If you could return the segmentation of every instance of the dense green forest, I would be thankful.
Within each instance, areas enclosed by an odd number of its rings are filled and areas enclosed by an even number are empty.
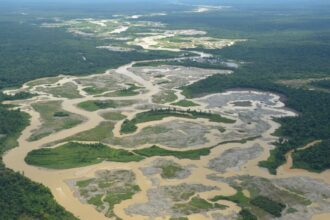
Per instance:
[[[52,195],[48,189],[40,184],[35,183],[23,176],[10,170],[5,168],[1,162],[0,167],[0,206],[2,211],[0,213],[0,219],[29,219],[52,220],[56,220],[60,219],[67,220],[72,220],[76,218],[67,212],[60,206],[55,202]]]
[[[258,196],[252,199],[251,200],[251,204],[260,208],[271,214],[276,217],[281,217],[282,211],[285,209],[286,205],[279,202],[276,202],[272,200],[267,197],[263,196]]]
[[[317,87],[323,88],[326,89],[330,89],[330,80],[322,80],[320,81],[315,81],[311,83],[313,85]]]
[[[327,169],[330,169],[330,162],[329,158],[330,152],[330,140],[328,139],[329,140],[325,140],[321,143],[311,147],[305,150],[301,151],[294,152],[293,155],[294,162],[293,166],[299,168],[307,169],[312,171],[321,172]]]

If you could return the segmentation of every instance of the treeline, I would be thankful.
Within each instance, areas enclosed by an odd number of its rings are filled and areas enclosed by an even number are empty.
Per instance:
[[[52,195],[48,189],[40,184],[35,183],[23,176],[8,169],[7,170],[1,162],[0,165],[0,206],[1,210],[0,215],[0,219],[29,219],[52,220],[71,220],[76,219],[74,216],[67,212],[60,206],[55,202]]]
[[[21,92],[17,93],[14,95],[9,95],[5,94],[2,92],[0,92],[0,102],[3,101],[7,101],[18,100],[27,99],[33,97],[33,94],[32,94],[28,92]]]
[[[311,82],[311,85],[315,85],[314,86],[326,89],[330,89],[330,80],[320,80],[322,81],[317,81]]]
[[[23,115],[19,110],[9,110],[0,104],[0,134],[4,136],[3,140],[4,139],[8,136],[10,136],[17,133],[21,130],[27,125],[28,121],[27,117],[24,113]],[[4,150],[5,146],[2,146],[0,141],[0,153],[3,153],[3,148]]]
[[[328,139],[329,140],[325,140],[319,144],[318,144],[307,149],[295,152],[292,155],[294,163],[293,162],[293,167],[306,169],[309,170],[317,172],[321,172],[327,169],[330,169],[330,161],[329,157],[330,153],[330,140]]]

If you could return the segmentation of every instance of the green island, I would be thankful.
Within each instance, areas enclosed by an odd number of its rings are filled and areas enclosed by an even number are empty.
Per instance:
[[[197,160],[202,156],[209,155],[211,148],[204,148],[195,150],[177,151],[168,150],[155,146],[131,151],[120,149],[111,148],[102,144],[85,144],[74,142],[70,142],[55,148],[46,148],[30,151],[25,160],[28,164],[43,167],[55,169],[66,169],[85,166],[100,163],[104,161],[125,162],[130,162],[139,161],[147,157],[160,156],[172,156],[181,159],[186,159]],[[172,173],[172,170],[165,170],[166,175]]]
[[[96,100],[94,101],[85,101],[78,104],[78,107],[87,111],[93,112],[101,109],[116,108],[122,106],[126,106],[131,104],[131,102],[129,101],[121,101],[107,100],[103,101],[101,100]]]
[[[169,109],[155,109],[145,112],[139,113],[131,120],[126,119],[123,123],[120,131],[124,134],[134,133],[137,129],[137,124],[153,121],[158,121],[163,119],[167,117],[175,117],[191,119],[203,118],[208,119],[212,122],[225,123],[232,123],[236,122],[234,120],[223,117],[220,115],[207,112],[201,112],[193,110],[187,110],[187,111],[168,108]]]
[[[95,164],[105,161],[124,162],[139,161],[143,159],[143,157],[132,153],[128,151],[124,150],[111,148],[105,145],[101,144],[85,144],[70,142],[53,149],[41,149],[32,151],[27,155],[26,160],[27,163],[32,165],[56,169],[65,169],[84,166]]]

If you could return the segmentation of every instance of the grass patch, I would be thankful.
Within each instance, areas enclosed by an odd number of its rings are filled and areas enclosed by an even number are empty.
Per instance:
[[[225,196],[219,195],[212,198],[211,201],[215,202],[221,200],[227,200],[235,203],[241,206],[243,206],[249,204],[250,198],[246,197],[242,191],[243,190],[239,190],[241,189],[237,190],[236,194],[235,194],[231,196]]]
[[[199,106],[199,104],[197,104],[189,100],[180,100],[180,101],[173,103],[172,104],[172,105],[184,107],[190,107]]]
[[[175,178],[178,172],[182,171],[184,169],[182,168],[178,165],[174,164],[169,164],[167,165],[161,166],[161,176],[164,178],[168,179]]]
[[[88,185],[94,181],[94,179],[88,179],[86,180],[82,180],[77,182],[76,185],[81,188],[87,187]]]
[[[159,104],[163,104],[173,102],[178,98],[175,93],[175,92],[171,90],[167,90],[165,91],[164,91],[159,94],[153,96],[152,99],[153,102]]]
[[[28,164],[43,167],[57,169],[65,169],[85,166],[99,163],[103,161],[128,162],[135,161],[139,161],[143,159],[143,157],[132,153],[128,151],[124,150],[114,149],[109,147],[102,144],[85,144],[70,142],[56,148],[50,149],[40,149],[29,152],[25,160]]]
[[[89,94],[91,95],[95,95],[103,93],[107,91],[107,90],[103,88],[99,88],[90,86],[89,87],[83,88],[83,92],[84,91]]]
[[[105,112],[107,113],[102,113],[101,115],[104,119],[108,120],[117,121],[122,120],[127,117],[119,112]]]
[[[114,127],[113,123],[109,122],[101,122],[99,125],[92,129],[87,131],[84,131],[75,135],[75,136],[67,138],[65,141],[101,141],[107,138],[111,138],[113,136],[112,131],[112,130]]]
[[[40,102],[32,104],[32,107],[40,114],[42,122],[42,126],[33,132],[33,133],[29,139],[29,141],[33,141],[41,139],[41,138],[51,134],[62,130],[71,128],[83,122],[83,117],[79,115],[68,112],[63,110],[61,106],[61,101],[51,101],[47,102]]]
[[[121,203],[121,201],[127,200],[132,198],[135,193],[136,195],[136,192],[140,191],[140,189],[138,185],[134,185],[127,187],[125,190],[125,192],[121,192],[115,193],[114,192],[110,193],[105,197],[104,201],[109,203],[110,209],[111,210],[113,210],[114,205]]]
[[[170,218],[170,220],[188,220],[188,218],[186,217],[173,217],[175,218]]]
[[[139,93],[139,91],[136,91],[142,87],[137,86],[134,84],[129,84],[129,87],[124,89],[119,90],[112,92],[106,94],[106,96],[111,96],[109,97],[118,96],[123,96],[123,97],[127,96],[131,96],[138,95]]]
[[[126,134],[135,132],[137,129],[137,124],[152,121],[158,121],[164,119],[162,118],[171,117],[176,117],[192,119],[203,118],[208,119],[213,122],[226,123],[233,123],[236,121],[226,118],[222,117],[221,115],[209,113],[193,111],[188,110],[188,111],[175,110],[169,109],[161,109],[157,110],[151,110],[146,112],[138,113],[133,120],[125,120],[121,128],[121,133]]]
[[[50,77],[46,78],[43,78],[31,81],[25,84],[29,87],[38,86],[38,85],[53,84],[57,82],[61,79],[63,78],[61,77]]]
[[[66,83],[61,86],[53,87],[42,88],[44,87],[39,87],[36,89],[44,92],[49,93],[56,97],[59,97],[71,99],[79,98],[83,97],[79,94],[78,88],[75,84],[71,83]]]
[[[88,203],[96,206],[97,207],[101,207],[103,204],[102,199],[102,195],[97,195],[91,198],[87,201]]]
[[[112,108],[116,108],[117,106],[115,102],[116,101],[109,100],[105,101],[101,101],[95,100],[97,101],[88,101],[82,102],[78,104],[78,107],[83,109],[87,111],[92,111],[90,112],[96,111],[102,109]]]

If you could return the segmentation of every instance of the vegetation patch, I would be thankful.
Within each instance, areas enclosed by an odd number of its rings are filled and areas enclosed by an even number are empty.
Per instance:
[[[205,212],[215,209],[224,209],[227,207],[222,205],[216,203],[216,204],[211,203],[206,200],[201,198],[197,196],[196,196],[192,198],[191,199],[189,202],[185,203],[178,203],[174,205],[173,209],[182,213],[186,215],[190,215],[191,214]]]
[[[200,106],[192,101],[188,100],[180,100],[180,101],[173,103],[172,104],[172,105],[184,107],[191,107]]]
[[[31,165],[55,169],[65,169],[86,166],[99,163],[103,161],[128,162],[135,161],[139,161],[143,159],[143,157],[130,152],[125,150],[111,148],[102,144],[84,144],[72,142],[68,143],[55,148],[49,149],[40,149],[29,152],[25,159],[27,163]]]
[[[118,106],[115,103],[115,101],[109,100],[105,101],[88,101],[82,102],[78,104],[78,107],[83,109],[87,111],[92,111],[90,112],[96,111],[102,109],[112,108],[116,108]]]
[[[161,176],[164,178],[169,179],[174,178],[176,177],[178,172],[183,171],[183,168],[182,167],[175,164],[167,164],[169,165],[165,165],[161,166],[162,171],[161,172]]]
[[[137,90],[141,89],[141,87],[137,86],[134,84],[129,84],[129,87],[127,88],[115,91],[116,92],[107,93],[106,96],[113,97],[120,96],[118,97],[123,96],[134,96],[139,94],[141,93]]]
[[[286,205],[279,202],[276,202],[269,198],[262,196],[257,196],[251,200],[251,204],[260,208],[276,217],[281,217],[282,214],[281,214],[284,209],[285,209]]]
[[[91,95],[95,95],[103,93],[107,91],[106,89],[102,88],[95,87],[91,86],[88,87],[84,88],[83,87],[83,91],[84,91],[89,94]]]
[[[227,200],[231,201],[237,204],[242,207],[249,207],[253,205],[259,208],[276,217],[280,217],[283,210],[285,209],[286,205],[279,202],[276,202],[269,198],[264,196],[257,196],[251,199],[245,196],[241,189],[238,189],[238,190],[235,195],[231,196],[215,196],[211,201]],[[249,211],[247,210],[242,213],[239,214],[243,216],[247,219],[254,219],[255,217],[256,216]]]
[[[18,92],[13,95],[4,94],[3,92],[0,92],[0,101],[7,101],[18,100],[22,100],[31,98],[35,96],[36,95],[29,92],[21,91],[23,92]]]
[[[243,220],[257,220],[258,218],[252,213],[247,209],[242,209],[239,213],[239,214],[242,219]]]
[[[159,104],[163,104],[173,102],[178,98],[175,93],[174,91],[170,90],[166,90],[164,91],[163,91],[158,94],[153,96],[152,101],[155,103]]]
[[[330,139],[322,141],[322,142],[311,147],[303,150],[299,150],[297,151],[292,154],[293,162],[293,167],[296,168],[301,168],[306,169],[313,172],[321,172],[330,169],[330,140],[328,140]]]
[[[109,111],[111,112],[106,112],[101,114],[102,117],[107,120],[116,121],[122,120],[126,118],[127,117],[119,112]]]
[[[46,78],[43,78],[31,81],[25,84],[28,85],[26,86],[32,87],[40,85],[46,85],[53,84],[57,82],[61,79],[63,78],[61,77],[50,77]]]
[[[47,88],[41,87],[37,87],[37,90],[51,94],[56,97],[66,98],[71,99],[80,98],[82,97],[79,93],[77,85],[73,84],[75,83],[68,82],[60,86],[52,87],[45,87]]]
[[[201,156],[204,156],[209,155],[211,149],[209,148],[204,148],[195,150],[181,151],[176,151],[168,150],[161,148],[157,146],[151,146],[153,147],[136,150],[133,151],[133,152],[139,155],[146,156],[144,157],[161,156],[171,156],[175,157],[179,159],[184,159],[199,160]]]
[[[234,195],[230,196],[221,196],[223,195],[216,196],[210,200],[214,202],[221,200],[227,200],[235,203],[241,206],[245,206],[249,204],[250,200],[250,198],[246,197],[242,191],[241,189],[238,189],[236,193]]]
[[[300,192],[290,187],[291,184],[295,185],[295,182],[287,179],[280,180],[285,183],[289,183],[289,185],[283,185],[275,183],[265,178],[249,176],[240,176],[242,177],[219,178],[218,180],[229,184],[236,189],[236,193],[231,196],[225,196],[219,195],[211,199],[211,201],[227,200],[235,203],[243,209],[250,212],[250,214],[248,212],[240,213],[241,217],[243,218],[242,214],[248,219],[255,219],[251,214],[259,219],[270,218],[270,215],[277,217],[281,216],[286,207],[299,207],[298,209],[307,207],[313,202],[307,199],[305,193]],[[244,190],[248,190],[251,193],[248,196],[244,194]],[[210,175],[210,178],[217,181],[217,178],[213,179]],[[285,212],[288,213],[289,209]]]
[[[91,112],[96,111],[101,109],[116,108],[124,106],[127,106],[133,103],[129,101],[121,101],[107,100],[103,101],[99,100],[91,100],[89,101],[85,101],[78,104],[78,107]]]
[[[134,196],[133,195],[140,191],[139,187],[135,182],[135,176],[132,171],[124,170],[112,170],[110,171],[106,170],[97,172],[96,178],[84,180],[76,182],[76,186],[77,186],[80,197],[88,203],[94,205],[98,211],[105,213],[105,216],[109,217],[113,217],[116,219],[118,219],[113,210],[115,205],[120,203],[125,200],[130,199]]]
[[[311,85],[322,88],[323,89],[325,89],[330,90],[330,80],[319,80],[321,81],[317,80],[319,81],[314,81],[310,83]]]
[[[158,121],[163,119],[167,117],[176,117],[192,119],[203,118],[208,119],[212,122],[225,123],[233,123],[236,121],[223,117],[218,114],[214,114],[206,112],[191,111],[189,110],[185,111],[181,110],[172,109],[168,108],[170,109],[158,109],[140,113],[137,114],[134,119],[130,120],[125,120],[121,128],[121,133],[126,134],[135,132],[137,129],[137,124],[152,121]]]
[[[61,112],[56,112],[52,115],[55,117],[67,117],[71,115],[67,112],[59,111]]]
[[[92,129],[87,131],[84,131],[73,136],[65,139],[62,141],[104,141],[105,139],[113,137],[112,130],[114,128],[114,124],[110,122],[101,122],[99,125]]]
[[[29,141],[33,141],[38,140],[46,136],[59,131],[71,128],[83,122],[84,118],[82,116],[68,112],[63,110],[61,106],[61,101],[50,101],[46,102],[38,102],[31,105],[40,115],[42,123],[41,127],[33,131],[31,137],[29,137]]]

